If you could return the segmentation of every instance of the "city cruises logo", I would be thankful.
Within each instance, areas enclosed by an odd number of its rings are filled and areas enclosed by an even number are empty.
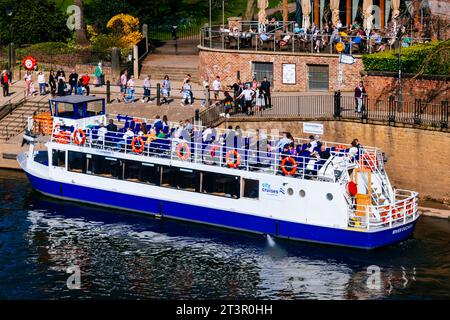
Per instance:
[[[268,183],[262,183],[262,192],[268,195],[277,196],[281,195],[285,195],[285,191],[282,187],[278,188],[273,187]]]

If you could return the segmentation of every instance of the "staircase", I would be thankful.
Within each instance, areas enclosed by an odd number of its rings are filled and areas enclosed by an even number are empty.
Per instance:
[[[200,79],[199,72],[198,68],[186,67],[155,66],[149,65],[148,64],[143,66],[140,78],[143,79],[146,75],[150,75],[153,83],[161,83],[165,75],[169,76],[171,82],[181,82],[185,79],[187,74],[191,74],[191,82],[196,83],[200,83]]]
[[[26,129],[28,121],[28,117],[32,116],[36,112],[38,112],[47,108],[47,103],[43,102],[33,101],[23,101],[14,106],[14,108],[9,113],[0,120],[0,142],[5,142],[21,133]]]

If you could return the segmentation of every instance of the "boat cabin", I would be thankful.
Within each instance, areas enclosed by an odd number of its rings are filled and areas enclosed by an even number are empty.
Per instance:
[[[59,97],[49,100],[50,113],[53,117],[53,123],[62,127],[86,128],[106,122],[106,118],[105,111],[106,107],[104,98],[92,96],[72,95],[68,96]]]

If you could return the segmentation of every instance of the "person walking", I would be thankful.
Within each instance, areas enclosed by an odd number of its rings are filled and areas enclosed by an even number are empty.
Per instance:
[[[134,76],[132,75],[131,74],[130,78],[127,83],[127,95],[125,98],[124,102],[126,103],[130,102],[134,102],[135,98],[134,93],[135,95],[135,85]]]
[[[147,75],[144,80],[143,86],[144,92],[144,94],[141,100],[142,103],[146,102],[145,101],[145,99],[147,99],[147,103],[151,103],[151,76],[149,75]]]
[[[355,108],[355,112],[360,113],[362,112],[363,102],[363,97],[366,93],[366,90],[364,86],[362,81],[360,81],[358,85],[355,89],[354,91],[355,103],[356,104]]]
[[[248,84],[247,87],[239,96],[238,99],[244,98],[243,113],[250,115],[252,110],[251,111],[252,107],[253,97],[255,93],[250,87]]]
[[[41,70],[38,74],[38,78],[39,92],[40,95],[46,95],[46,83],[45,76]]]
[[[31,72],[28,69],[24,77],[24,79],[26,86],[26,96],[30,96],[31,92],[30,94],[30,88],[32,80]]]
[[[69,76],[69,84],[70,88],[69,91],[69,95],[72,95],[72,93],[77,94],[77,87],[78,79],[79,75],[76,72],[74,68]]]
[[[9,78],[7,73],[6,70],[4,70],[1,75],[1,77],[0,79],[3,91],[3,97],[5,97],[9,96]]]
[[[272,107],[271,104],[271,96],[270,87],[271,87],[270,83],[267,78],[268,77],[264,77],[262,83],[261,81],[260,89],[262,94],[264,98],[264,108],[270,109]]]
[[[168,97],[169,99],[170,93],[170,80],[168,75],[165,75],[164,78],[162,85],[162,89],[161,90],[163,97],[163,103],[169,104]]]

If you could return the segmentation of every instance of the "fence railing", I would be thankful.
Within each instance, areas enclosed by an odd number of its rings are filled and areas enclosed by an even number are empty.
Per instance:
[[[164,41],[173,40],[173,30],[172,26],[159,25],[155,26],[149,26],[148,29],[149,42],[159,41],[164,42]],[[200,26],[177,26],[176,31],[176,38],[179,40],[199,40],[200,36]]]
[[[258,31],[258,25],[254,26],[250,25],[246,30],[243,26],[241,30],[231,30],[221,27],[202,28],[200,32],[200,45],[207,48],[230,50],[265,51],[307,53],[338,54],[334,45],[341,41],[345,47],[343,53],[348,54],[356,54],[371,53],[393,49],[398,47],[398,42],[394,36],[389,36],[377,34],[368,36],[333,34],[320,32],[313,34],[302,32],[292,30],[292,25],[287,25],[286,29],[282,27],[266,32]],[[424,38],[405,38],[401,41],[403,47],[425,42],[431,40]]]
[[[272,105],[258,107],[253,104],[248,113],[243,112],[243,101],[236,100],[232,109],[226,110],[221,103],[214,104],[210,108],[199,113],[197,119],[206,125],[215,124],[228,117],[236,117],[285,118],[299,117],[309,119],[322,118],[340,120],[352,120],[384,122],[389,125],[402,124],[417,126],[424,126],[441,129],[448,129],[449,119],[449,110],[448,101],[443,101],[439,103],[426,103],[418,98],[413,102],[405,100],[401,103],[392,96],[387,100],[379,99],[370,99],[366,96],[363,97],[361,109],[358,113],[356,99],[352,96],[346,96],[337,91],[334,95],[286,96],[271,96]]]

